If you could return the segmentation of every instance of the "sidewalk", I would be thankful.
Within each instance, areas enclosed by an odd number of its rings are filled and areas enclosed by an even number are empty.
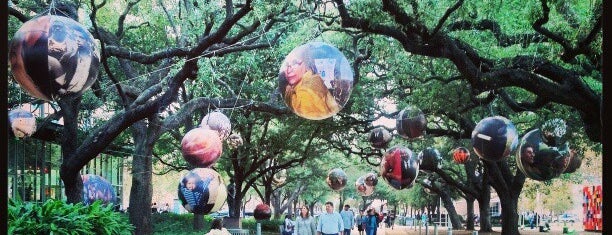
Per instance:
[[[426,233],[424,226],[419,229],[419,227],[405,226],[399,226],[397,225],[392,228],[382,228],[382,227],[377,230],[377,235],[425,235]],[[520,234],[527,235],[537,235],[558,234],[562,234],[562,225],[556,226],[551,226],[551,231],[547,232],[541,232],[537,229],[531,229],[527,228],[523,230],[519,230]],[[472,235],[472,230],[453,230],[452,233],[454,235]],[[482,233],[480,232],[477,234],[482,235],[486,235],[501,234],[501,227],[493,227],[493,232]],[[438,227],[437,235],[447,235],[448,233],[447,227]],[[587,232],[580,230],[576,230],[576,234],[596,235],[603,234],[600,232]],[[428,235],[434,235],[434,228],[430,226],[428,228]],[[360,235],[356,228],[351,231],[351,235]],[[365,235],[365,232],[362,234]]]

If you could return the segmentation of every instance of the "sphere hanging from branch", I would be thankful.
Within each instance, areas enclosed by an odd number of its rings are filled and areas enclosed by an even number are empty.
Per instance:
[[[459,163],[457,164],[462,164],[466,163],[469,159],[470,157],[470,153],[468,149],[463,147],[457,147],[453,152],[453,158],[454,162]]]
[[[540,129],[534,129],[523,136],[521,140],[518,154],[516,161],[519,170],[529,178],[540,181],[546,181],[557,177],[565,171],[570,162],[570,151],[567,144],[560,148],[551,146],[545,143],[544,134]]]
[[[497,116],[489,117],[483,119],[477,124],[472,133],[471,140],[473,148],[476,154],[482,159],[490,161],[501,161],[510,155],[516,148],[518,144],[518,133],[513,123],[505,117]]]
[[[196,214],[209,214],[207,213],[218,211],[225,202],[227,198],[227,189],[219,173],[209,168],[196,168],[187,173],[181,180],[178,185],[178,195],[180,200],[187,211]]]
[[[423,112],[418,108],[413,106],[409,106],[400,111],[396,119],[396,128],[399,135],[407,139],[412,139],[420,137],[424,135],[426,127],[427,121],[425,116]]]
[[[386,129],[383,127],[377,127],[371,131],[369,137],[369,141],[374,148],[386,148],[391,141],[393,137],[391,133]]]
[[[328,172],[327,179],[326,177],[326,182],[330,188],[336,191],[338,191],[343,190],[347,183],[347,176],[345,172],[342,169],[338,168],[334,168]]]
[[[188,163],[197,167],[208,167],[214,164],[218,159],[222,153],[222,143],[219,137],[218,132],[201,128],[195,128],[186,133],[181,142],[183,156]]]
[[[383,159],[380,165],[381,173],[382,178],[392,187],[399,190],[412,187],[418,175],[419,167],[419,160],[410,149],[399,146],[395,146],[390,149],[384,154]]]

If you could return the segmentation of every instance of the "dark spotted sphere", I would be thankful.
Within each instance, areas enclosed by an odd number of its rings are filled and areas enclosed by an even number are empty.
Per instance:
[[[419,171],[419,160],[410,149],[404,147],[396,146],[388,150],[384,155],[380,166],[382,178],[392,187],[399,190],[412,187]]]
[[[116,194],[112,184],[102,177],[97,175],[91,174],[84,175],[80,175],[83,181],[83,191],[82,189],[83,203],[86,205],[91,205],[94,201],[99,200],[104,204],[112,203],[116,203]]]
[[[340,168],[336,168],[331,170],[330,170],[326,179],[326,183],[327,183],[329,187],[336,191],[338,191],[343,190],[347,183],[347,176],[345,172],[341,169]]]
[[[516,160],[519,170],[529,178],[540,181],[546,181],[557,177],[565,171],[569,164],[570,160],[570,151],[567,145],[560,147],[554,147],[546,144],[543,139],[543,133],[538,129],[534,129],[523,136],[521,140],[517,159]]]
[[[399,135],[405,138],[410,139],[416,138],[422,136],[425,132],[427,121],[424,114],[421,110],[417,108],[412,106],[408,106],[399,113],[396,119],[396,128]]]
[[[271,218],[272,212],[270,206],[262,203],[257,205],[254,210],[253,215],[256,220],[267,220]]]
[[[432,147],[428,147],[420,152],[418,156],[418,157],[420,161],[420,170],[426,172],[432,172],[439,168],[441,164],[442,158],[440,153],[437,149]]]
[[[227,198],[227,189],[220,175],[215,171],[209,168],[196,168],[186,174],[179,183],[178,188],[178,194],[179,198],[186,210],[195,214],[206,214],[217,211],[223,206]]]
[[[371,144],[374,148],[386,148],[391,141],[393,136],[392,135],[389,131],[382,127],[377,127],[370,132],[369,140]]]
[[[480,121],[474,129],[472,133],[471,140],[475,153],[482,159],[490,161],[501,161],[510,155],[516,148],[518,144],[518,133],[513,123],[505,117],[497,116],[492,117],[488,117]]]
[[[100,61],[99,54],[91,34],[79,23],[69,18],[52,15],[47,15],[28,20],[15,34],[10,46],[10,51],[9,55],[12,74],[21,87],[34,97],[49,101],[58,99],[64,96],[74,94],[79,95],[92,86],[97,78]]]

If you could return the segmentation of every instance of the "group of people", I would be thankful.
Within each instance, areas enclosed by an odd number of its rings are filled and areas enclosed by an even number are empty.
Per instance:
[[[325,202],[325,213],[320,214],[316,222],[314,218],[309,212],[308,207],[304,206],[301,207],[299,215],[293,221],[291,215],[286,215],[283,227],[283,235],[350,235],[352,229],[356,227],[360,235],[365,231],[365,235],[376,235],[379,225],[385,216],[380,214],[374,209],[368,209],[367,212],[363,211],[356,216],[349,205],[345,205],[341,212],[334,212],[333,202]],[[385,221],[389,228],[392,224],[395,216],[389,215]]]

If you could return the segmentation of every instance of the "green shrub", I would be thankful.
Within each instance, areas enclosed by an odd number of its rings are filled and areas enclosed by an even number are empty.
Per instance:
[[[271,219],[269,220],[262,220],[258,222],[262,225],[261,226],[262,232],[266,231],[267,232],[272,232],[277,233],[279,232],[279,228],[278,226],[283,224],[285,220],[281,219]],[[258,221],[257,221],[253,218],[247,218],[242,220],[242,228],[244,229],[248,229],[252,231],[256,231],[256,225]]]
[[[134,227],[130,224],[126,216],[114,211],[112,204],[104,206],[99,200],[88,206],[81,203],[73,204],[67,204],[60,200],[50,199],[41,204],[25,202],[18,200],[10,199],[8,205],[8,234],[114,234],[130,234]]]
[[[173,234],[171,235],[180,234],[196,234],[200,235],[205,233],[210,230],[210,225],[213,219],[211,216],[207,215],[204,216],[204,226],[203,230],[198,231],[194,230],[193,226],[193,222],[194,216],[192,213],[183,214],[167,213],[154,213],[151,218],[153,227],[154,234],[158,235]]]

